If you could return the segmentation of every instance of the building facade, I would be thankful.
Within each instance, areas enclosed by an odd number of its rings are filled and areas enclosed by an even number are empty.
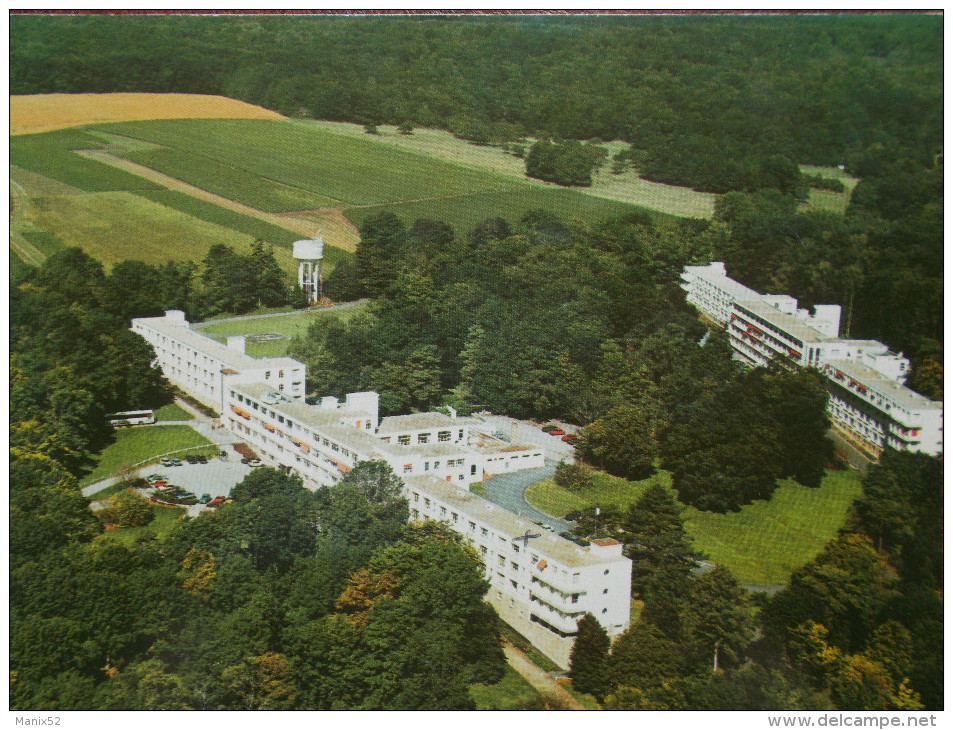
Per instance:
[[[786,295],[760,295],[727,278],[723,263],[716,262],[707,266],[686,266],[681,278],[689,301],[710,320],[724,323],[735,356],[750,366],[766,366],[771,362],[788,368],[811,367],[826,375],[829,395],[828,412],[835,427],[859,446],[876,457],[886,447],[940,456],[943,448],[942,403],[928,399],[903,385],[910,370],[909,360],[878,341],[838,338],[841,310],[838,305],[816,305],[813,315],[797,307],[797,300]]]
[[[270,385],[277,391],[296,400],[304,399],[306,368],[303,363],[288,357],[255,358],[245,354],[245,338],[241,336],[228,337],[225,345],[192,329],[183,312],[171,309],[162,317],[132,319],[131,329],[152,345],[157,362],[166,378],[192,397],[221,413],[225,410],[226,383],[263,382]]]

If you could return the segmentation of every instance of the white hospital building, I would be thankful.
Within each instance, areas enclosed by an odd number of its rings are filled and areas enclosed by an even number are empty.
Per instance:
[[[631,563],[616,540],[596,540],[587,549],[551,533],[469,491],[470,484],[501,473],[544,466],[544,451],[536,446],[509,443],[474,430],[475,420],[434,412],[379,418],[379,398],[376,392],[349,393],[343,400],[328,396],[311,406],[304,401],[305,364],[290,358],[253,358],[244,353],[244,340],[232,338],[224,345],[191,329],[182,312],[170,311],[164,317],[135,319],[131,328],[154,346],[157,363],[171,382],[220,413],[221,424],[250,445],[265,464],[299,475],[308,489],[336,483],[361,460],[384,460],[404,482],[412,520],[433,519],[460,533],[482,555],[490,588],[487,597],[503,618],[556,662],[566,667],[579,617],[591,612],[613,638],[630,626]]]
[[[884,447],[942,455],[942,403],[930,400],[904,386],[910,367],[909,360],[878,341],[842,339],[838,337],[841,311],[839,305],[817,305],[812,313],[799,308],[796,298],[784,295],[760,295],[727,277],[723,262],[715,262],[707,266],[686,266],[681,278],[687,301],[699,309],[706,318],[725,326],[736,357],[749,365],[764,366],[771,362],[787,367],[812,367],[826,375],[829,394],[828,412],[835,427],[868,452],[878,456]]]

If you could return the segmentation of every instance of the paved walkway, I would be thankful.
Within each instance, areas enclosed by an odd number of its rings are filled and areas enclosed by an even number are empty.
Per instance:
[[[551,675],[537,666],[527,658],[525,654],[507,641],[504,645],[504,653],[510,666],[542,694],[552,696],[563,702],[571,710],[585,710],[584,706],[563,687],[554,680]]]

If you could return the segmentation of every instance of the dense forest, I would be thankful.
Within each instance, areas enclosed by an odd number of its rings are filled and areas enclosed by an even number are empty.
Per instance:
[[[844,307],[842,334],[882,340],[913,358],[912,388],[942,399],[942,18],[923,15],[775,17],[481,18],[13,16],[11,20],[11,92],[172,91],[229,95],[300,117],[445,128],[476,143],[505,143],[538,136],[527,168],[543,179],[584,186],[578,169],[598,167],[599,140],[622,139],[632,144],[614,163],[634,166],[649,179],[720,192],[712,221],[660,218],[637,212],[593,226],[540,210],[458,231],[439,220],[404,221],[388,212],[365,219],[356,255],[331,272],[324,292],[337,301],[370,298],[367,309],[347,322],[322,318],[288,352],[307,363],[311,395],[377,389],[385,415],[451,406],[583,424],[577,452],[589,465],[633,480],[667,469],[676,494],[651,487],[629,512],[603,514],[597,531],[619,537],[633,561],[633,595],[644,604],[640,620],[611,646],[595,621],[583,620],[572,660],[573,683],[612,709],[938,709],[943,707],[941,461],[888,451],[870,473],[842,531],[774,597],[749,595],[724,568],[698,574],[679,504],[722,513],[771,495],[780,477],[815,487],[831,462],[824,385],[814,372],[739,368],[721,332],[707,332],[677,286],[684,264],[725,260],[730,275],[756,289]],[[104,412],[167,403],[171,389],[151,366],[151,349],[127,330],[129,318],[183,308],[191,319],[300,301],[267,249],[257,244],[248,256],[213,246],[203,275],[191,261],[117,263],[109,272],[77,248],[54,253],[38,268],[22,267],[11,283],[11,705],[19,709],[465,709],[470,682],[499,680],[504,666],[496,615],[483,602],[479,560],[437,526],[410,526],[395,478],[378,464],[363,464],[337,487],[308,492],[295,479],[262,469],[233,490],[234,503],[155,538],[124,545],[109,536],[80,493],[76,479],[111,436]],[[796,164],[843,165],[860,179],[844,215],[800,207],[808,183]],[[588,465],[558,471],[564,485],[587,479]]]
[[[148,91],[223,94],[293,115],[340,121],[402,124],[446,129],[479,142],[516,140],[526,135],[578,139],[621,139],[633,143],[633,160],[646,178],[717,192],[774,187],[764,160],[773,156],[804,164],[839,165],[856,172],[872,150],[927,167],[942,149],[942,17],[925,15],[847,15],[780,17],[455,17],[384,18],[362,17],[198,17],[11,16],[10,93]]]

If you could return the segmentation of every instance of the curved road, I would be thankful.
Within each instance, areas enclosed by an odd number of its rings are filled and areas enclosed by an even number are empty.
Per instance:
[[[555,463],[547,459],[546,466],[497,475],[483,481],[483,486],[487,499],[518,515],[541,523],[550,525],[557,534],[568,530],[571,525],[567,521],[547,515],[534,507],[527,502],[524,495],[527,488],[532,484],[550,476],[555,472]]]

